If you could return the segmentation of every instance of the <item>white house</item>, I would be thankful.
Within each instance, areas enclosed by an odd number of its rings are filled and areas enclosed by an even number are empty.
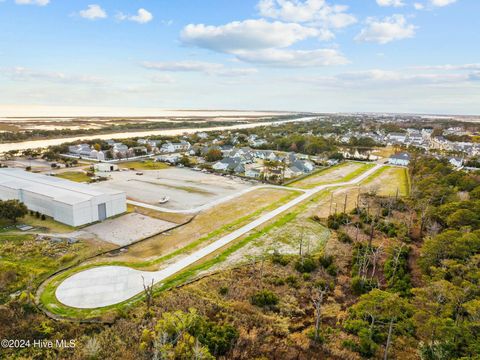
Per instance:
[[[389,159],[389,164],[396,165],[404,166],[408,166],[410,162],[410,156],[408,153],[402,152],[403,153],[398,153],[394,155],[392,155]]]
[[[262,173],[262,171],[260,169],[256,168],[252,168],[245,171],[245,176],[253,178],[260,178]]]
[[[118,165],[114,164],[106,163],[98,163],[94,165],[94,167],[95,171],[104,172],[108,172],[117,171],[119,170]]]
[[[449,159],[449,163],[456,168],[461,168],[463,165],[463,159],[461,158],[456,157],[452,157]]]

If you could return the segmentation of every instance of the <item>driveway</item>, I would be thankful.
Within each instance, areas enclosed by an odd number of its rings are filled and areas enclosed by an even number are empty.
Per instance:
[[[354,185],[362,181],[381,168],[383,164],[378,164],[353,180],[347,182],[327,184],[308,190],[300,196],[244,226],[197,251],[185,257],[161,270],[152,272],[136,270],[128,267],[118,266],[104,266],[90,269],[77,273],[63,281],[56,290],[56,297],[62,303],[71,307],[88,309],[112,305],[126,300],[143,291],[144,280],[149,285],[152,281],[158,283],[164,280],[186,268],[264,223],[304,201],[313,195],[328,188]]]

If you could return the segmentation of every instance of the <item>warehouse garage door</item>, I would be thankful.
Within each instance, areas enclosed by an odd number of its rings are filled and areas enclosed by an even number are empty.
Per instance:
[[[100,204],[99,203],[98,208],[99,220],[102,221],[106,219],[107,218],[106,213],[106,204],[104,203]]]

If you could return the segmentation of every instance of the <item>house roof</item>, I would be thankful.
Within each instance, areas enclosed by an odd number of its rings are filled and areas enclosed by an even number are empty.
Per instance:
[[[408,153],[402,152],[403,153],[398,153],[391,156],[390,159],[405,160],[410,160],[410,155]]]

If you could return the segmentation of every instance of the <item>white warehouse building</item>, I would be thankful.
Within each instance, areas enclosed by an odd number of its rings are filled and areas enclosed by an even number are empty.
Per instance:
[[[8,200],[15,199],[24,203],[28,209],[51,217],[57,221],[72,226],[80,226],[99,221],[126,212],[126,193],[119,191],[101,189],[97,187],[78,183],[51,176],[27,172],[19,169],[3,168],[0,172],[0,200]]]

